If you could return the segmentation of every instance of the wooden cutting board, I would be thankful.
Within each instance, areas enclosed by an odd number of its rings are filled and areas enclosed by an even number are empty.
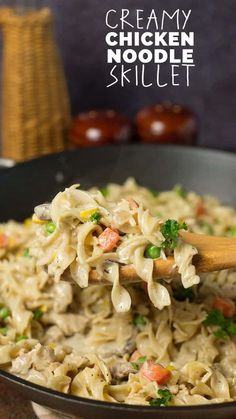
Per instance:
[[[65,419],[80,419],[78,418],[73,418],[66,415],[62,415],[52,412],[45,408],[30,402],[26,400],[18,393],[14,391],[5,385],[0,382],[0,418],[3,419]]]
[[[38,419],[34,413],[30,402],[26,401],[22,396],[6,386],[0,383],[0,418],[3,419]]]

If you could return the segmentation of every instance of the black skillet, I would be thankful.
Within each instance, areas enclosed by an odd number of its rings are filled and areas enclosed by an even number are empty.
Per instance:
[[[31,214],[35,205],[51,199],[58,191],[75,182],[80,182],[83,189],[93,185],[101,186],[111,181],[122,182],[129,176],[134,176],[140,184],[159,190],[169,189],[178,183],[201,194],[209,193],[218,196],[223,202],[236,207],[236,156],[224,152],[169,146],[136,146],[110,147],[94,149],[85,149],[48,156],[0,172],[0,222],[12,219],[22,220]],[[230,418],[236,418],[236,403],[188,407],[175,407],[157,408],[112,404],[65,395],[27,382],[8,373],[0,371],[0,380],[10,385],[23,394],[24,397],[51,408],[88,419],[118,419],[122,418],[149,419],[153,418],[162,419],[203,419],[211,416],[215,419]]]

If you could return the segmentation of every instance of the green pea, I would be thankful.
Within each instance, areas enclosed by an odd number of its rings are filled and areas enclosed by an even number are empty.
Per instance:
[[[17,335],[16,338],[16,342],[17,342],[28,339],[28,337],[24,335]]]
[[[150,192],[151,194],[154,198],[159,196],[160,193],[158,191],[154,190],[151,189]]]
[[[30,254],[29,253],[29,249],[27,248],[23,251],[22,256],[26,258],[31,258]]]
[[[232,236],[236,236],[236,226],[232,227],[229,229],[229,234]]]
[[[105,198],[107,197],[109,193],[108,188],[109,187],[104,187],[100,188],[100,191]]]
[[[41,311],[39,308],[35,310],[33,314],[33,319],[38,321],[43,315],[42,309]]]
[[[147,320],[146,320],[145,316],[144,316],[141,314],[137,314],[134,318],[133,322],[136,327],[142,327],[146,325],[147,324]]]
[[[148,245],[145,251],[145,257],[147,258],[156,259],[160,257],[161,251],[161,247],[158,247],[154,245],[150,244],[151,245]]]
[[[176,185],[174,188],[175,193],[180,197],[185,198],[187,197],[187,193],[183,187],[181,186],[183,185]]]
[[[9,317],[11,313],[9,309],[5,307],[4,307],[0,309],[0,319],[4,320],[8,318]]]
[[[7,336],[8,330],[8,328],[6,327],[2,327],[4,328],[0,328],[0,334],[4,335],[2,336]]]
[[[52,222],[48,222],[45,227],[46,229],[46,231],[48,234],[52,234],[55,230],[56,229],[56,225]]]

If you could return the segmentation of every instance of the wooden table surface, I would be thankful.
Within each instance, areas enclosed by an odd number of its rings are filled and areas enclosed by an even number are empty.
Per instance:
[[[32,409],[30,402],[26,401],[22,396],[6,386],[0,383],[0,419],[37,419]]]

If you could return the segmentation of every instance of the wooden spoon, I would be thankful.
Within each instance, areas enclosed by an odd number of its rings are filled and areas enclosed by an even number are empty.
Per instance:
[[[181,232],[180,235],[183,241],[196,247],[199,253],[193,257],[193,264],[195,265],[197,274],[222,270],[230,268],[236,268],[236,238],[228,237],[209,236],[201,234],[197,234],[186,232]],[[168,257],[166,260],[158,259],[154,261],[153,279],[172,279],[179,277],[178,268],[176,265],[173,257]],[[124,265],[120,267],[120,277],[121,283],[136,283],[142,281],[142,280],[137,274],[133,266],[131,265]],[[92,284],[100,283],[103,284],[108,284],[108,282],[100,278],[95,270],[91,270],[89,279]]]

